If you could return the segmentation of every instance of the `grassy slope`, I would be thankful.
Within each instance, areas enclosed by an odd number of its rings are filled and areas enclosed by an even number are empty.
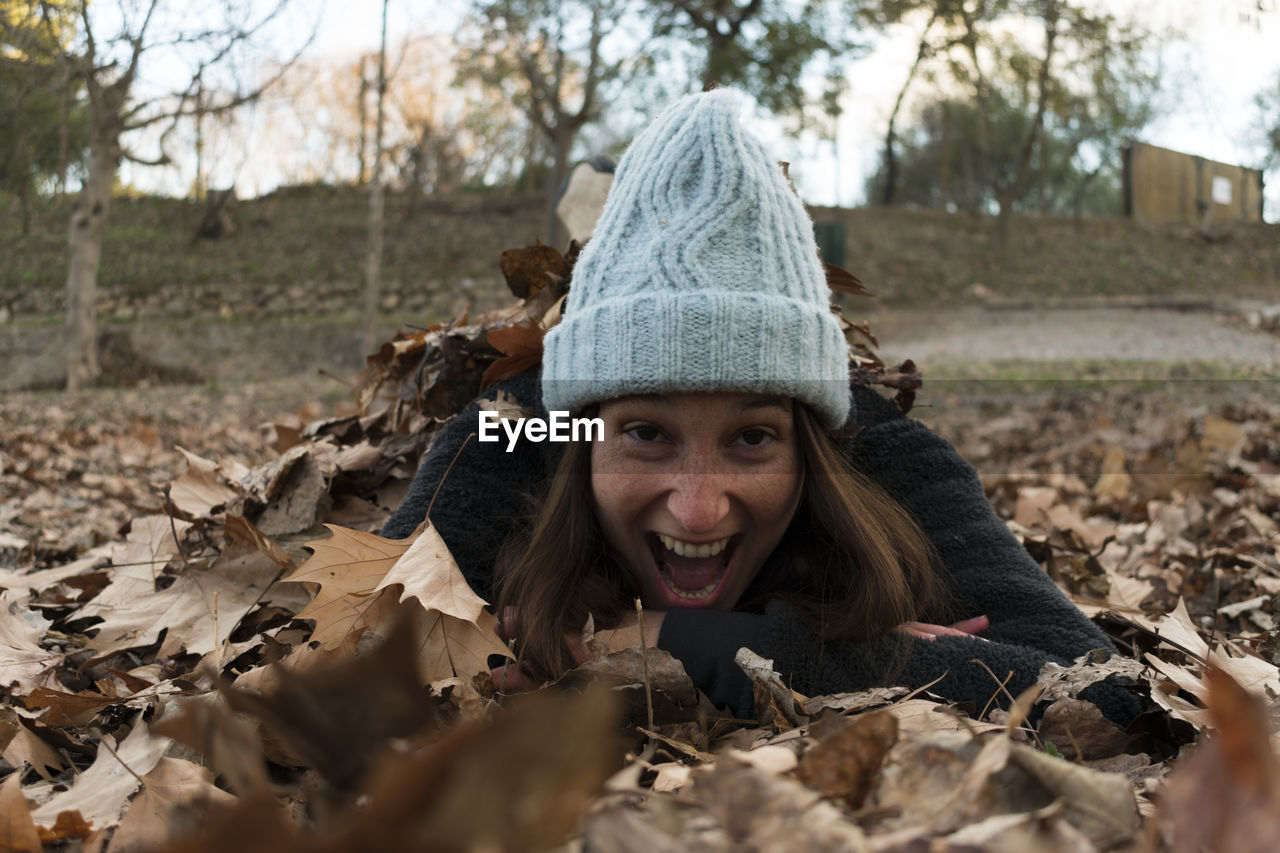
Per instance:
[[[1021,219],[1007,250],[992,246],[990,219],[923,211],[877,208],[846,210],[815,208],[815,220],[847,222],[846,265],[888,304],[954,303],[973,300],[981,291],[1008,298],[1139,295],[1160,296],[1253,297],[1275,301],[1280,279],[1280,225],[1235,226],[1207,239],[1189,227],[1142,227],[1123,220]],[[193,241],[191,236],[203,210],[197,205],[168,199],[118,199],[113,206],[99,281],[106,293],[150,293],[160,289],[215,284],[239,290],[243,299],[265,287],[356,288],[363,277],[367,207],[365,194],[344,189],[304,188],[238,204],[239,233],[233,239]],[[445,289],[461,278],[478,279],[483,287],[497,282],[496,258],[501,249],[527,244],[537,235],[541,200],[464,197],[425,201],[411,217],[402,198],[390,198],[383,274],[390,290],[427,286]],[[23,238],[12,210],[0,217],[0,304],[13,303],[15,292],[38,287],[60,295],[65,275],[67,207],[38,211],[30,237]]]

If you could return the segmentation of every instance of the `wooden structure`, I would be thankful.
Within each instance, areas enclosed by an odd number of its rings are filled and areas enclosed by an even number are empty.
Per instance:
[[[1124,152],[1123,200],[1125,216],[1143,223],[1183,222],[1201,227],[1235,221],[1263,222],[1263,175],[1261,171],[1223,163],[1132,140]]]

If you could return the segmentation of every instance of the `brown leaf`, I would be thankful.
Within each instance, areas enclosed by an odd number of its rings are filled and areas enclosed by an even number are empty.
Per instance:
[[[431,524],[424,524],[409,548],[396,562],[379,583],[375,591],[397,586],[403,590],[397,600],[416,599],[423,611],[417,614],[420,642],[418,654],[419,671],[426,682],[457,676],[467,678],[490,669],[487,662],[489,655],[512,656],[495,631],[496,618],[485,609],[487,603],[470,588],[440,535]]]
[[[0,784],[0,850],[16,853],[40,853],[43,849],[39,833],[30,815],[30,805],[21,792],[21,772],[12,772]]]
[[[415,605],[403,605],[391,634],[368,652],[296,672],[277,664],[277,687],[263,697],[232,686],[224,686],[221,691],[233,709],[257,718],[339,791],[353,791],[391,738],[410,738],[436,725],[436,704],[421,685],[417,670],[418,641],[414,621]]]
[[[218,463],[201,457],[181,447],[177,449],[186,458],[187,466],[185,473],[171,484],[169,496],[176,508],[189,518],[205,517],[216,510],[221,512],[228,503],[238,497],[239,492],[228,484],[226,476]]]
[[[37,825],[57,829],[56,824],[68,810],[76,812],[83,823],[100,830],[116,825],[130,798],[140,785],[139,778],[152,770],[170,744],[169,739],[152,735],[144,723],[139,722],[124,740],[118,742],[110,735],[104,736],[93,764],[76,778],[70,789],[56,794],[33,812],[32,817]]]
[[[147,853],[176,836],[184,834],[205,823],[210,808],[227,805],[235,801],[235,797],[213,785],[213,771],[189,761],[173,758],[162,758],[150,772],[143,776],[142,789],[133,800],[111,839],[110,853]]]
[[[337,648],[351,631],[366,626],[365,613],[378,597],[372,594],[386,574],[412,543],[408,540],[391,540],[373,534],[326,524],[333,535],[330,539],[307,542],[314,555],[283,581],[318,583],[320,588],[314,599],[295,618],[315,620],[312,641],[329,648]]]
[[[1125,752],[1133,739],[1103,715],[1094,704],[1079,699],[1063,697],[1051,703],[1045,711],[1038,728],[1040,736],[1045,742],[1051,742],[1066,759],[1089,761],[1112,757]]]
[[[509,288],[516,297],[523,299],[532,296],[555,280],[567,278],[569,274],[569,266],[559,251],[536,240],[535,245],[522,248],[506,250],[500,256],[499,265]]]
[[[14,591],[0,588],[0,684],[23,692],[44,681],[44,676],[59,664],[65,655],[42,648],[38,642],[52,623],[39,613],[14,600]]]
[[[890,713],[878,711],[851,718],[848,723],[821,740],[804,755],[797,770],[797,778],[829,798],[841,800],[851,809],[859,809],[870,790],[889,750],[897,740],[898,732],[897,721]]]
[[[488,331],[489,344],[503,353],[504,357],[497,360],[484,371],[481,383],[481,391],[495,383],[536,366],[541,362],[543,351],[543,337],[545,333],[541,326],[532,319],[525,323],[512,325]]]
[[[48,742],[39,737],[30,727],[36,725],[27,721],[10,708],[0,708],[0,756],[14,768],[20,768],[27,764],[46,780],[51,780],[53,775],[61,771],[64,765],[63,760]]]
[[[270,789],[262,743],[257,725],[245,717],[233,715],[216,693],[175,699],[163,718],[156,723],[153,730],[156,734],[171,738],[199,754],[206,765],[218,773],[233,792],[242,796]]]
[[[93,827],[75,810],[69,810],[58,813],[51,826],[38,826],[37,830],[41,841],[47,844],[52,844],[80,839],[88,839],[94,832]]]
[[[155,642],[163,631],[167,631],[159,653],[164,657],[182,649],[201,656],[218,649],[279,574],[278,556],[262,550],[256,541],[233,539],[208,568],[193,560],[169,587],[157,590],[155,580],[160,568],[153,565],[118,566],[111,586],[81,609],[80,616],[101,616],[104,620],[87,647],[103,655],[118,650],[143,646]]]
[[[723,756],[712,769],[694,774],[692,787],[686,794],[705,809],[728,836],[731,843],[717,849],[786,850],[847,850],[858,851],[867,849],[866,840],[857,826],[845,820],[838,809],[820,799],[817,793],[789,778],[775,776],[729,756]]]
[[[701,713],[699,692],[687,674],[683,665],[666,651],[655,648],[642,649],[633,647],[592,659],[566,675],[562,683],[571,683],[582,675],[590,675],[613,685],[625,702],[629,720],[638,725],[647,725],[646,670],[647,663],[647,693],[653,704],[655,726],[694,719]]]
[[[763,658],[746,648],[740,648],[735,657],[735,663],[752,679],[755,708],[761,726],[773,726],[782,730],[806,724],[809,720],[797,706],[797,697],[782,681],[781,676],[772,669],[773,661]]]
[[[827,285],[832,291],[863,296],[875,296],[870,291],[866,289],[858,277],[838,266],[824,261],[823,264],[826,276]]]
[[[622,745],[617,736],[618,707],[607,690],[592,690],[584,694],[536,694],[516,704],[487,725],[461,725],[431,747],[388,763],[368,788],[366,806],[350,813],[347,820],[313,849],[326,851],[477,850],[532,850],[549,848],[563,841],[580,820],[589,803],[621,761]]]

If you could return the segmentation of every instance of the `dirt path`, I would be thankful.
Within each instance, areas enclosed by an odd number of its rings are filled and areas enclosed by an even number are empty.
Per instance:
[[[1225,365],[1249,367],[1272,373],[1280,369],[1280,335],[1250,328],[1240,314],[1146,308],[1116,308],[997,309],[967,307],[954,309],[877,311],[868,316],[881,345],[881,355],[891,363],[909,357],[936,374],[948,374],[948,366],[963,362],[1089,360],[1108,360],[1142,362],[1214,362]]]

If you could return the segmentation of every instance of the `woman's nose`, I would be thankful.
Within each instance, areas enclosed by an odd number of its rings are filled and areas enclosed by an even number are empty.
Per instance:
[[[713,531],[729,513],[730,503],[726,479],[723,475],[701,472],[693,472],[679,475],[668,497],[668,510],[677,522],[690,533],[703,533]]]

